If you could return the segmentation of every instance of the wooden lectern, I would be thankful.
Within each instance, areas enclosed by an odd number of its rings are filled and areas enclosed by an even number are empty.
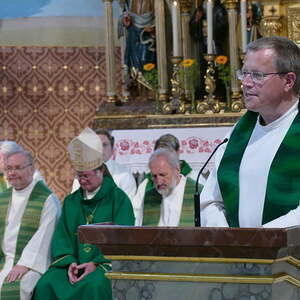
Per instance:
[[[79,227],[79,238],[82,243],[96,244],[106,256],[112,260],[113,267],[112,272],[106,274],[112,280],[113,294],[114,300],[180,300],[184,299],[193,300],[217,300],[256,299],[293,300],[300,299],[300,227],[281,229],[236,228],[154,227],[137,227],[106,225],[85,225]]]

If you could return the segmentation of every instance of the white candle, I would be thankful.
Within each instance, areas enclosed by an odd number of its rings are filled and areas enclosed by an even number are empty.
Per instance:
[[[178,56],[180,55],[179,51],[179,26],[178,11],[178,6],[177,1],[174,1],[172,7],[172,23],[173,41],[173,56]]]
[[[240,2],[241,26],[241,32],[242,48],[242,52],[244,53],[246,52],[247,42],[247,19],[246,4],[246,0],[241,0]]]
[[[207,53],[209,54],[213,54],[213,4],[212,0],[207,0]]]

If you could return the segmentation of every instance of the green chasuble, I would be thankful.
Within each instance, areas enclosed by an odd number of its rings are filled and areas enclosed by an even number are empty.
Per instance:
[[[2,192],[7,189],[7,184],[3,173],[0,173],[0,192]]]
[[[24,213],[22,217],[22,221],[20,227],[17,238],[16,251],[14,259],[14,264],[16,264],[20,258],[23,250],[36,231],[37,231],[40,223],[40,218],[44,203],[49,196],[52,192],[48,188],[42,181],[39,181],[34,187],[29,197]],[[0,193],[0,240],[2,244],[3,239],[8,208],[12,197],[12,187]],[[20,281],[16,281],[12,283],[4,283],[1,289],[1,299],[4,300],[4,299],[9,300],[7,299],[15,300],[20,299],[20,294],[19,285]],[[0,262],[2,267],[3,265],[5,257],[0,247]]]
[[[106,259],[96,246],[88,244],[80,244],[77,238],[77,232],[78,226],[90,223],[113,222],[120,225],[134,225],[134,218],[133,209],[130,201],[126,194],[116,186],[114,182],[108,177],[104,176],[101,188],[93,198],[89,200],[84,200],[83,195],[83,190],[80,188],[65,198],[61,216],[54,234],[52,242],[52,253],[54,261],[48,271],[39,280],[35,290],[33,299],[38,300],[48,300],[52,299],[67,300],[83,299],[94,300],[112,300],[110,281],[105,276],[105,272],[110,271],[110,261]],[[67,273],[69,265],[74,262],[78,264],[92,262],[99,264],[95,271],[89,274],[82,280],[72,285],[69,281]]]
[[[154,187],[152,189],[146,190],[144,199],[143,222],[143,226],[157,226],[159,222],[160,216],[160,212],[162,197],[157,191]],[[195,187],[196,183],[192,178],[187,178],[185,187],[181,213],[179,226],[194,226],[194,199]],[[201,191],[203,187],[202,185],[199,185],[199,191]]]
[[[268,176],[264,206],[262,224],[267,223],[285,214],[299,206],[300,191],[300,116],[298,112],[282,142],[276,153],[271,165]],[[254,112],[248,111],[240,120],[235,127],[232,133],[218,169],[218,180],[225,208],[227,221],[231,227],[239,227],[239,170],[243,155],[251,136],[257,122],[258,114]]]
[[[192,169],[188,163],[184,160],[180,160],[180,172],[182,175],[187,176],[192,170]],[[146,187],[146,191],[151,190],[154,188],[154,184],[153,182],[151,173],[147,173],[145,176],[146,179],[148,179],[148,182]]]

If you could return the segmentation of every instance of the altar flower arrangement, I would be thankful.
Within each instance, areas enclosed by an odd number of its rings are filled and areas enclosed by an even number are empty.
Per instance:
[[[194,65],[195,64],[195,60],[193,59],[184,59],[182,62],[182,64],[184,68],[188,68]]]
[[[199,71],[198,65],[195,59],[186,58],[188,59],[184,59],[181,63],[180,70],[180,80],[183,85],[186,95],[190,98],[191,104],[191,111],[195,110],[194,109],[195,95],[195,88],[199,79],[200,73],[200,69]]]
[[[230,86],[231,82],[230,73],[230,67],[228,61],[228,57],[224,55],[220,55],[216,57],[215,61],[216,67],[218,71],[218,77],[223,83],[225,87],[226,91],[226,99],[228,104],[230,101]]]
[[[143,65],[144,72],[143,74],[146,81],[151,85],[153,90],[156,90],[158,87],[158,72],[155,64],[151,63],[150,63]]]
[[[195,59],[191,59],[187,58],[189,59],[184,59],[181,63],[181,70],[180,74],[181,80],[184,84],[185,89],[192,90],[194,90],[196,83],[196,82],[199,78],[199,69],[197,63]]]

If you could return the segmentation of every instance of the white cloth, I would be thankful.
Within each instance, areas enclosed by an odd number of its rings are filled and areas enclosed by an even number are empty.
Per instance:
[[[128,196],[131,201],[136,193],[137,187],[136,182],[132,174],[129,170],[115,161],[113,160],[109,160],[104,164],[107,166],[108,170],[112,176],[114,181],[118,187],[124,191]],[[80,186],[78,179],[74,179],[72,188],[72,192],[76,191]]]
[[[20,259],[16,264],[22,265],[30,269],[23,277],[21,281],[21,300],[31,299],[31,294],[36,283],[39,278],[47,269],[50,264],[50,244],[53,232],[58,218],[60,214],[60,203],[57,197],[52,193],[46,200],[41,214],[40,225],[36,232],[23,250]],[[4,280],[14,265],[14,261],[17,239],[22,217],[31,193],[37,181],[33,180],[29,186],[22,190],[18,191],[13,189],[11,202],[8,209],[8,216],[2,244],[2,249],[5,256],[5,263],[3,268],[0,272],[0,288],[2,285]]]
[[[257,122],[241,161],[239,176],[240,187],[239,192],[239,219],[240,227],[258,227],[262,226],[262,218],[266,189],[268,174],[272,161],[281,143],[296,115],[298,111],[298,102],[291,108],[284,115],[272,123],[265,126],[260,125],[259,120]],[[201,225],[211,227],[227,227],[228,225],[224,213],[223,201],[217,179],[217,170],[226,148],[226,143],[217,150],[215,164],[200,196],[201,216]],[[300,225],[300,205],[296,209],[283,216],[263,225],[263,227],[276,227],[280,228],[292,226]]]
[[[186,176],[192,179],[196,182],[197,180],[198,172],[196,172],[193,168]],[[198,183],[202,185],[204,185],[206,181],[206,178],[201,174],[199,178],[199,179]]]
[[[186,177],[182,175],[180,181],[170,195],[163,197],[163,200],[161,204],[160,211],[160,217],[159,221],[158,226],[178,226],[180,221],[182,206],[186,181]],[[143,220],[144,202],[145,190],[149,179],[145,179],[139,186],[136,194],[132,202],[134,210],[135,218],[135,226],[142,226]]]

